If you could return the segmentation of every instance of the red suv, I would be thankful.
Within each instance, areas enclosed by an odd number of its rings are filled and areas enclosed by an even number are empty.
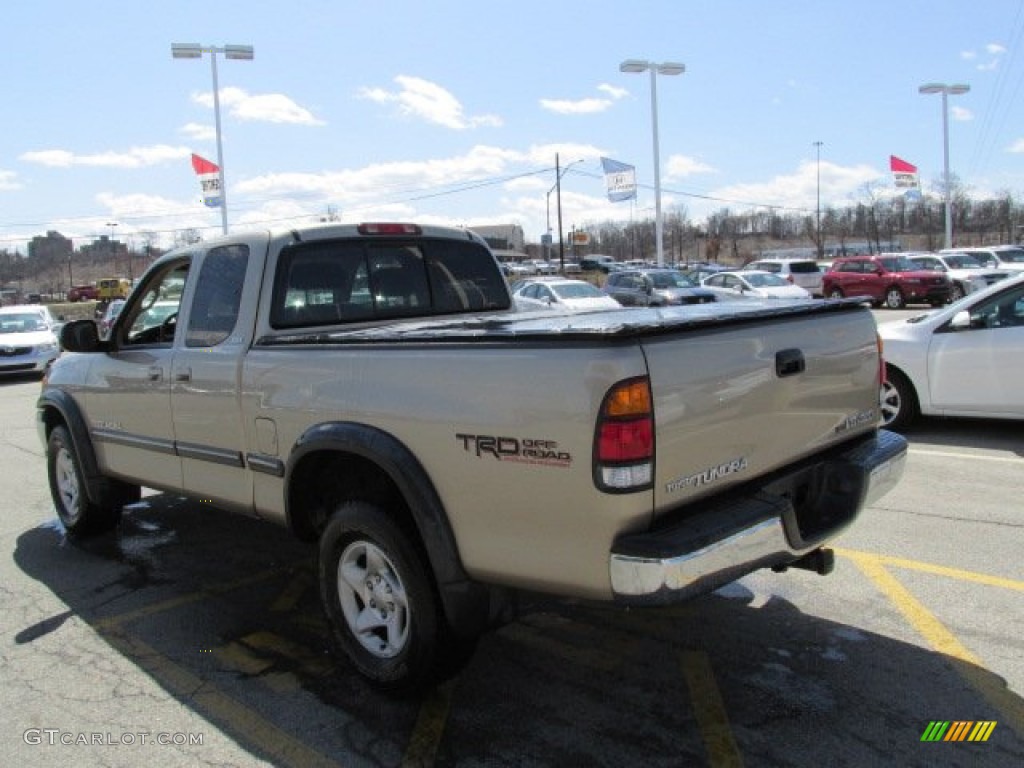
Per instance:
[[[823,281],[824,296],[832,298],[865,296],[875,305],[898,309],[909,303],[928,303],[937,307],[949,301],[951,294],[951,283],[946,275],[920,269],[903,254],[881,254],[873,256],[863,256],[839,258],[834,261],[831,270],[825,273]]]
[[[67,294],[67,301],[73,302],[98,299],[98,289],[92,285],[79,285],[71,287]]]

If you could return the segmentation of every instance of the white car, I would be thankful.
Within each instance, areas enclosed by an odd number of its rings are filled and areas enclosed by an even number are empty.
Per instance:
[[[518,284],[512,295],[516,308],[521,311],[531,311],[551,309],[561,309],[567,311],[577,311],[611,309],[622,309],[621,304],[590,283],[582,280],[568,279],[540,279],[538,280],[525,280]]]
[[[1024,246],[1003,245],[985,247],[976,246],[953,249],[943,249],[942,253],[953,251],[966,253],[978,260],[985,266],[1002,270],[1019,271],[1024,271]]]
[[[797,285],[792,284],[778,275],[770,272],[751,270],[723,271],[704,278],[701,285],[715,292],[721,300],[740,298],[779,299],[799,300],[812,298],[811,293]]]
[[[752,270],[771,272],[784,278],[790,283],[805,289],[814,296],[823,296],[823,272],[815,259],[775,258],[766,258],[749,263],[743,267],[744,272]]]
[[[906,428],[919,415],[1024,419],[1024,273],[1001,281],[978,293],[974,293],[946,307],[904,320],[882,323],[878,327],[886,363],[886,380],[882,388],[882,425],[895,430]]]
[[[921,269],[945,273],[951,281],[951,301],[955,301],[970,293],[980,291],[992,284],[1008,277],[1013,272],[1003,269],[986,268],[979,260],[968,254],[962,252],[944,251],[940,253],[907,253],[908,258]]]
[[[0,375],[36,373],[45,373],[49,366],[60,354],[60,347],[55,331],[56,322],[47,307],[42,305],[16,305],[0,308]]]

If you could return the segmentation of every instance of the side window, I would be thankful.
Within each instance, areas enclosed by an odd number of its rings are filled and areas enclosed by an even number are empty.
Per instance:
[[[208,252],[200,270],[185,340],[187,347],[205,347],[219,344],[229,337],[233,331],[238,318],[241,296],[249,254],[248,246],[241,244],[217,247]]]
[[[974,307],[971,311],[971,326],[977,328],[996,328],[1019,327],[1024,326],[1024,286],[1019,286],[1013,290],[1005,292],[986,301]]]
[[[119,344],[124,347],[139,346],[172,346],[177,327],[177,317],[190,266],[189,261],[171,263],[158,274],[150,276],[149,281],[142,288],[130,306],[126,306],[122,311],[126,316],[123,323],[119,324]]]

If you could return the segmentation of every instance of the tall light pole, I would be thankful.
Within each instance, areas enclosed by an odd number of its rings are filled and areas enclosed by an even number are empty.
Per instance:
[[[560,232],[559,241],[560,269],[564,272],[564,246],[562,236],[561,201],[560,194],[560,181],[563,175],[573,166],[585,161],[581,159],[572,162],[563,168],[560,168],[559,159],[559,154],[556,152],[556,181],[547,194],[546,207],[546,224],[548,239],[547,258],[550,262],[551,234],[550,211],[550,196],[553,191],[559,190],[556,199],[557,206],[558,224]]]
[[[948,95],[960,95],[966,93],[970,90],[970,86],[966,84],[953,84],[929,83],[919,86],[919,93],[929,95],[938,93],[942,95],[944,174],[945,228],[945,248],[950,249],[952,245],[952,223],[951,182],[949,164],[948,100]]]
[[[114,239],[114,229],[119,225],[115,222],[107,222],[106,225],[110,230],[109,241],[109,246],[112,259],[114,263],[114,271],[117,272],[116,263],[116,249]]]
[[[655,220],[657,266],[664,266],[663,243],[663,228],[661,204],[660,163],[658,131],[656,74],[669,75],[679,75],[685,72],[685,65],[681,63],[670,62],[658,63],[642,60],[629,59],[622,62],[619,68],[621,72],[634,73],[650,72],[652,124],[653,139],[656,222]]]
[[[253,46],[247,45],[204,46],[197,44],[172,44],[172,58],[191,59],[201,58],[204,53],[209,53],[211,62],[217,151],[217,160],[220,190],[222,226],[224,235],[228,233],[227,204],[223,157],[218,78],[216,61],[218,53],[222,53],[227,59],[244,60],[252,60],[254,56]]]
[[[819,260],[823,258],[823,242],[821,234],[821,209],[820,186],[820,155],[823,142],[816,141],[812,143],[816,147],[817,153],[816,186],[816,253]]]

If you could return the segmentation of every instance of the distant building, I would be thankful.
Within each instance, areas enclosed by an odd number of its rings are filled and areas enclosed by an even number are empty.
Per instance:
[[[112,239],[107,235],[101,235],[89,243],[81,245],[80,252],[84,255],[98,257],[108,257],[128,253],[127,245],[117,240]]]
[[[514,251],[520,253],[525,253],[525,238],[522,226],[514,225],[494,225],[474,226],[469,228],[482,237],[493,250]]]
[[[74,250],[72,240],[55,231],[48,231],[45,236],[37,236],[31,239],[28,244],[28,254],[30,259],[37,260],[37,263],[50,263],[58,261],[63,262],[69,259]]]

